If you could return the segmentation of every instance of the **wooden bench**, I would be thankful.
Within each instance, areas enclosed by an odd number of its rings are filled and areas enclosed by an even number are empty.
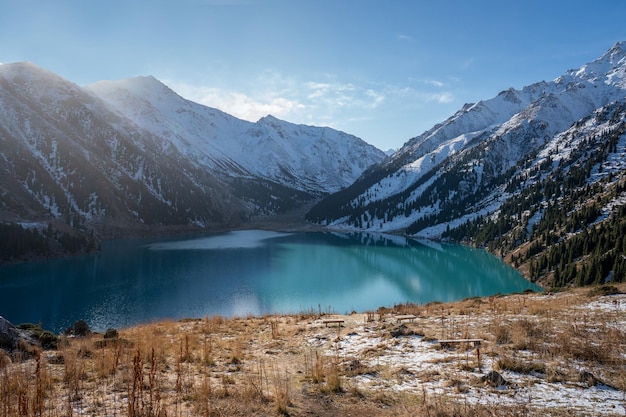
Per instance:
[[[484,340],[480,339],[450,339],[448,340],[439,340],[438,343],[439,343],[441,347],[449,347],[452,345],[456,345],[465,343],[470,344],[473,346],[480,346]]]
[[[397,315],[395,317],[398,323],[404,320],[414,321],[416,318],[416,316],[414,315]]]
[[[322,323],[325,324],[325,325],[327,328],[329,324],[337,324],[340,326],[344,323],[344,319],[338,318],[324,318],[326,319],[322,319]]]

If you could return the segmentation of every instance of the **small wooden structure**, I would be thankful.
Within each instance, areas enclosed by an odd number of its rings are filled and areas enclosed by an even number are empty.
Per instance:
[[[416,316],[411,314],[408,315],[399,315],[395,316],[395,317],[398,323],[399,322],[406,320],[413,322],[416,318]]]
[[[438,343],[439,343],[441,347],[449,347],[453,345],[458,345],[466,343],[466,344],[470,344],[473,346],[481,346],[481,345],[483,341],[482,339],[450,339],[446,340],[439,340]]]
[[[329,324],[338,324],[338,326],[341,326],[345,321],[344,319],[340,318],[324,318],[323,320],[322,318],[322,323],[326,325],[324,326],[328,327]]]

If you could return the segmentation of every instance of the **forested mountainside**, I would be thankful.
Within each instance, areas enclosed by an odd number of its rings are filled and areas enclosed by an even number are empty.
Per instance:
[[[530,279],[555,288],[571,284],[582,285],[603,283],[607,281],[622,282],[626,280],[626,177],[624,164],[626,160],[626,106],[622,103],[610,116],[617,123],[606,130],[586,137],[564,158],[555,161],[549,154],[542,164],[515,175],[507,181],[504,192],[511,194],[493,216],[480,216],[457,227],[443,232],[441,237],[470,242],[506,257],[513,265],[523,270]],[[531,186],[522,185],[532,177],[537,178]]]
[[[508,89],[492,99],[466,105],[449,119],[408,142],[388,160],[367,170],[352,186],[323,200],[307,214],[307,219],[335,228],[402,232],[410,235],[452,239],[484,247],[508,259],[534,281],[550,286],[624,280],[624,224],[621,219],[626,201],[624,186],[626,177],[626,43],[618,43],[598,59],[566,73],[552,82],[540,82],[519,90]]]

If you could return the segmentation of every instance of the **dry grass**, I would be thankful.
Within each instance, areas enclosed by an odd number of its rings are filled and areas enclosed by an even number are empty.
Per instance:
[[[316,416],[352,415],[369,416],[493,416],[568,415],[564,408],[538,408],[530,401],[519,400],[512,403],[469,402],[465,396],[478,392],[492,393],[493,389],[482,385],[476,375],[491,369],[528,376],[545,383],[591,386],[602,384],[626,392],[626,306],[608,311],[578,308],[607,295],[602,291],[575,290],[552,295],[523,294],[420,306],[407,304],[391,309],[347,316],[344,328],[324,328],[315,312],[291,316],[252,317],[232,319],[216,317],[175,322],[166,321],[120,330],[118,337],[106,339],[97,334],[84,338],[61,338],[58,349],[43,351],[26,346],[10,354],[0,351],[0,417],[25,416],[244,416],[298,415]],[[416,368],[383,360],[392,351],[409,354],[412,348],[406,341],[418,334],[422,341],[457,338],[480,338],[486,341],[478,350],[466,344],[442,350],[434,342],[431,350],[440,356]],[[360,348],[359,355],[347,354],[342,347],[355,334],[371,336],[372,343]],[[403,323],[405,335],[389,336],[400,324],[393,319],[394,314],[416,314],[415,323]],[[417,381],[416,389],[396,390],[407,381]],[[361,383],[365,379],[377,382],[375,389]],[[439,390],[425,389],[433,384]]]

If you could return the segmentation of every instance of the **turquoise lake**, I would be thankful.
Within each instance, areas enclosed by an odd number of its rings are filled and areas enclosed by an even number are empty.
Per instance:
[[[344,313],[373,310],[406,302],[424,304],[433,301],[453,301],[475,296],[484,296],[541,289],[526,280],[516,271],[485,251],[452,244],[419,241],[399,236],[355,233],[349,234],[322,232],[288,233],[248,230],[188,238],[112,241],[104,244],[101,253],[90,256],[0,267],[0,315],[13,323],[41,323],[44,328],[60,332],[78,320],[85,320],[93,330],[100,331],[163,319],[198,318],[215,315],[238,316],[315,311]]]

